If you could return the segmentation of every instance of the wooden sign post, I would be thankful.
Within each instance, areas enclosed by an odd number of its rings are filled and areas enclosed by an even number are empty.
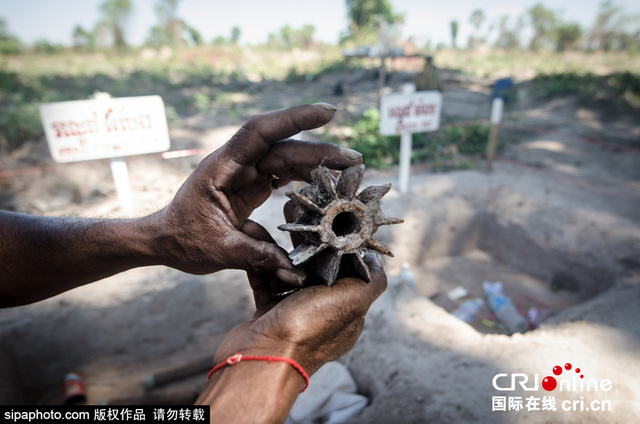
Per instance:
[[[95,99],[41,104],[40,113],[46,138],[53,158],[56,162],[65,163],[109,158],[113,158],[111,165],[112,174],[123,212],[127,217],[133,214],[133,193],[131,189],[126,163],[121,157],[166,151],[170,146],[170,142],[163,100],[158,96],[149,96],[122,98],[111,98],[107,93],[100,93]]]
[[[442,104],[442,95],[440,91],[424,91],[416,92],[414,84],[409,83],[403,86],[403,92],[386,95],[381,98],[380,111],[380,135],[401,135],[399,178],[399,191],[404,194],[409,191],[409,181],[412,150],[412,134],[418,132],[435,131],[439,129]]]

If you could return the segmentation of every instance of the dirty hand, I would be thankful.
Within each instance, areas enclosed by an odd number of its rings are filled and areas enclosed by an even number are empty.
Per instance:
[[[257,309],[251,320],[240,325],[225,336],[216,353],[216,359],[224,360],[230,353],[251,351],[255,354],[284,356],[293,358],[311,375],[323,364],[336,359],[348,352],[356,342],[362,330],[365,316],[370,306],[386,289],[387,279],[377,254],[371,253],[364,258],[373,277],[370,283],[358,278],[340,278],[332,286],[314,285],[298,291],[280,300],[274,293],[280,291],[272,279],[259,274],[247,273],[253,291]],[[269,240],[274,243],[264,228],[252,221],[247,221],[241,230],[260,240]]]
[[[239,230],[250,214],[268,198],[274,188],[286,185],[293,180],[309,181],[311,171],[321,163],[330,168],[338,170],[361,163],[361,154],[329,143],[306,142],[286,139],[301,131],[317,128],[329,122],[334,117],[335,107],[320,102],[313,105],[302,105],[254,116],[222,147],[204,159],[183,185],[171,203],[157,214],[161,221],[164,242],[158,247],[166,265],[194,274],[205,274],[228,268],[243,269],[249,272],[277,277],[286,283],[301,286],[305,278],[304,270],[293,267],[285,251],[276,245],[255,239]]]
[[[263,274],[247,273],[254,293],[257,310],[251,319],[239,325],[227,333],[219,345],[214,356],[214,363],[219,364],[237,352],[246,355],[287,357],[295,360],[310,375],[316,372],[324,363],[335,360],[349,351],[354,345],[362,331],[366,314],[370,306],[386,289],[387,281],[386,276],[376,254],[369,254],[364,259],[370,269],[372,279],[370,283],[357,278],[340,278],[331,286],[317,285],[304,288],[280,300],[273,293],[274,282]],[[260,421],[257,416],[270,416],[269,422],[283,422],[305,382],[293,367],[284,363],[269,363],[265,361],[245,361],[239,364],[225,367],[215,372],[197,403],[211,404],[211,414],[222,422]],[[257,239],[271,240],[266,230],[252,221],[247,221],[241,230]]]
[[[256,311],[252,319],[238,326],[227,335],[216,351],[216,359],[225,355],[235,348],[239,353],[257,346],[257,350],[282,350],[279,355],[293,358],[311,375],[324,363],[334,360],[348,352],[356,342],[362,330],[365,316],[370,306],[386,289],[387,279],[377,254],[373,253],[364,258],[372,277],[371,284],[357,278],[340,278],[331,286],[326,286],[317,281],[307,281],[307,287],[285,298],[277,296],[283,291],[282,283],[276,279],[250,272],[246,273],[253,291],[256,307]],[[240,230],[255,239],[275,245],[275,241],[264,227],[248,219]],[[287,201],[283,211],[286,222],[293,222],[299,208],[293,201]],[[234,339],[235,331],[247,346],[226,347],[225,340],[233,345],[240,340]],[[302,242],[302,238],[296,233],[290,233],[294,248]]]

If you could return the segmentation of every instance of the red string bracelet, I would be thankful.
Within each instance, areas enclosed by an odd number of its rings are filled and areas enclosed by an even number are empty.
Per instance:
[[[299,364],[292,359],[284,357],[264,356],[254,356],[244,355],[237,353],[229,357],[223,362],[215,366],[209,373],[207,379],[210,379],[212,374],[218,370],[228,365],[234,365],[242,361],[252,360],[263,361],[268,361],[269,363],[278,362],[284,362],[289,364],[292,366],[301,374],[305,381],[305,385],[301,392],[301,393],[305,391],[309,385],[309,376]]]

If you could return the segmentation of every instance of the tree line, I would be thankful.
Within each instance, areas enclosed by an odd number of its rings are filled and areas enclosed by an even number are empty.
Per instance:
[[[465,22],[450,21],[451,48],[477,49],[483,47],[506,49],[551,49],[559,51],[575,50],[596,51],[629,51],[640,52],[640,16],[630,14],[612,0],[603,0],[600,4],[595,22],[587,28],[572,20],[563,18],[562,12],[551,9],[539,2],[530,7],[521,16],[504,15],[489,23],[483,9],[475,9]],[[73,30],[71,36],[73,48],[80,51],[93,51],[105,48],[113,48],[123,52],[131,46],[126,37],[126,30],[133,11],[133,0],[106,0],[99,5],[99,20],[91,29],[78,25]],[[350,25],[340,34],[340,43],[351,41],[367,44],[376,41],[382,24],[402,25],[406,16],[394,11],[391,0],[344,0]],[[180,0],[155,0],[154,7],[157,22],[149,30],[144,45],[156,48],[163,46],[178,48],[201,45],[205,43],[200,33],[177,15]],[[316,28],[311,24],[296,28],[286,25],[269,35],[265,43],[268,47],[287,49],[296,47],[309,48],[315,44],[314,36]],[[0,18],[0,54],[20,53],[26,49],[22,42],[9,32],[6,20]],[[41,53],[53,53],[67,47],[39,39],[30,49]],[[212,40],[211,44],[238,44],[242,34],[240,27],[234,26],[229,37],[219,36]],[[459,30],[463,24],[470,25],[470,34],[465,43],[458,40]],[[431,50],[433,46],[427,42],[426,49]],[[447,47],[441,43],[435,49]]]
[[[106,0],[99,5],[99,20],[92,28],[86,28],[79,24],[73,28],[71,36],[73,48],[79,51],[94,51],[106,48],[112,48],[122,52],[132,46],[126,38],[126,30],[133,11],[133,0]],[[197,46],[205,44],[203,38],[198,30],[190,25],[178,15],[178,7],[181,0],[156,0],[153,5],[157,23],[150,28],[143,45],[155,48],[166,46],[177,48]],[[315,26],[308,24],[296,29],[287,24],[275,32],[269,34],[266,43],[269,47],[286,49],[295,47],[310,48],[314,43]],[[20,53],[26,50],[22,42],[9,32],[8,24],[5,19],[0,18],[0,54]],[[211,40],[211,44],[238,44],[241,37],[241,29],[234,25],[228,37],[220,35]],[[46,40],[38,40],[30,49],[40,53],[52,53],[65,49],[64,45],[51,43]]]
[[[600,3],[595,21],[591,27],[585,28],[575,21],[563,19],[561,12],[546,7],[541,3],[537,3],[526,10],[522,15],[515,17],[504,15],[487,24],[485,12],[481,9],[474,10],[467,21],[473,29],[467,43],[467,48],[472,49],[485,46],[507,49],[527,49],[535,51],[544,48],[559,51],[575,50],[594,51],[640,51],[640,15],[632,15],[627,13],[622,6],[615,4],[613,0],[605,0]],[[450,21],[451,46],[457,49],[458,20]]]

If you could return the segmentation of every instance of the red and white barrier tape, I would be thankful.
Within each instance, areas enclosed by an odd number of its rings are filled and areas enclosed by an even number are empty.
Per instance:
[[[203,155],[207,154],[211,151],[207,149],[187,149],[183,150],[171,151],[159,153],[155,153],[128,157],[129,159],[133,159],[155,157],[159,157],[163,159],[170,159],[186,157],[197,155]],[[57,165],[44,166],[18,169],[10,170],[0,171],[0,178],[12,177],[36,173],[52,172],[61,168],[64,164],[55,164]],[[77,164],[81,162],[73,162]],[[100,160],[107,160],[105,159],[97,159]],[[70,163],[66,165],[73,164],[74,163]]]

